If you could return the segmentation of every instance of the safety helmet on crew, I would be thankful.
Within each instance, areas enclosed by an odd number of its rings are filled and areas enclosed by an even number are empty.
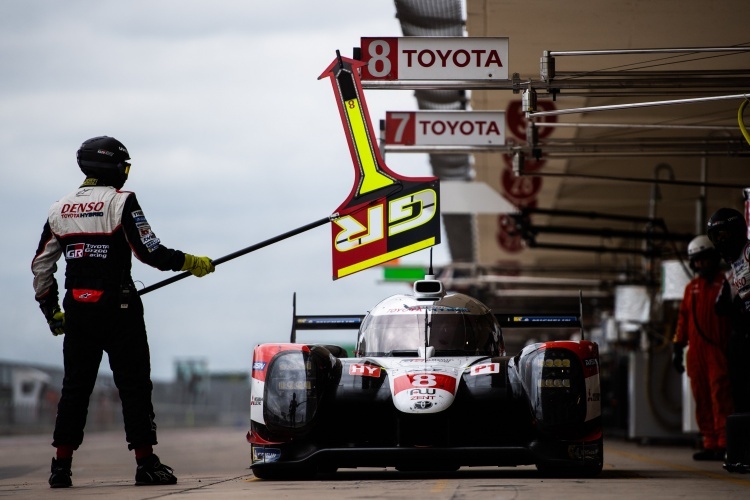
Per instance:
[[[85,176],[104,180],[111,183],[116,189],[122,187],[127,179],[130,167],[128,151],[124,145],[113,137],[105,136],[99,136],[84,141],[77,152],[77,162]]]
[[[691,240],[688,246],[687,252],[689,258],[693,258],[702,253],[715,250],[714,246],[706,235],[699,235]]]
[[[747,224],[743,216],[739,211],[729,208],[719,208],[710,218],[707,224],[707,236],[724,259],[730,262],[735,260],[740,256],[743,249],[747,242]]]
[[[708,237],[704,235],[699,235],[690,241],[687,251],[689,259],[689,267],[694,271],[705,277],[712,276],[719,267],[720,257],[714,246]]]

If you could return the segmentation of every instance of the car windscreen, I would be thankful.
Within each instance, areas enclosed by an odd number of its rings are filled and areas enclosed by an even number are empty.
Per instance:
[[[373,356],[415,356],[418,348],[425,346],[425,331],[429,332],[427,345],[435,347],[435,355],[497,355],[496,323],[490,313],[478,315],[455,311],[431,311],[427,308],[408,313],[380,315],[368,315],[362,325],[358,350],[360,355]]]

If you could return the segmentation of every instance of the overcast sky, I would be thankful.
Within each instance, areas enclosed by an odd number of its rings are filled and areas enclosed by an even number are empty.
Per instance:
[[[261,2],[161,0],[99,1],[24,0],[0,2],[0,158],[3,219],[0,360],[62,366],[62,337],[52,337],[34,299],[30,266],[50,204],[82,183],[83,176],[75,161],[75,152],[84,140],[99,135],[112,135],[128,147],[133,163],[125,189],[135,192],[157,236],[169,247],[217,258],[330,215],[348,195],[355,175],[330,81],[317,79],[339,51],[348,58],[363,36],[402,36],[393,3],[338,0]],[[248,371],[254,346],[264,341],[288,341],[294,291],[300,314],[362,314],[388,295],[408,291],[406,284],[382,284],[382,269],[377,268],[332,281],[330,226],[326,225],[218,266],[215,273],[201,279],[191,277],[143,296],[154,380],[172,379],[175,359],[206,358],[211,371]],[[366,90],[365,95],[374,125],[390,111],[417,109],[412,91]],[[390,169],[407,176],[430,175],[427,155],[391,154],[385,160]],[[133,278],[146,286],[170,277],[133,259]],[[402,259],[402,263],[428,266],[428,249]],[[434,264],[448,262],[447,242],[435,248]],[[354,341],[355,332],[331,334],[330,342]],[[300,334],[300,340],[321,340],[309,332]],[[58,281],[63,285],[61,260]]]

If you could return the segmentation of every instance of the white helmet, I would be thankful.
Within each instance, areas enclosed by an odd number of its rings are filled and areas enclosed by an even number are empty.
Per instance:
[[[688,253],[688,258],[692,258],[699,254],[710,250],[714,250],[715,248],[709,238],[705,235],[699,235],[691,240],[688,246],[687,254]]]

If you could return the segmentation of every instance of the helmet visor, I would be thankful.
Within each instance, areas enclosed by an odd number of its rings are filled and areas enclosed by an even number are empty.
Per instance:
[[[711,238],[716,248],[723,257],[732,260],[736,259],[740,254],[745,243],[745,239],[735,231],[733,231],[729,228],[725,229],[717,229],[712,231]]]

